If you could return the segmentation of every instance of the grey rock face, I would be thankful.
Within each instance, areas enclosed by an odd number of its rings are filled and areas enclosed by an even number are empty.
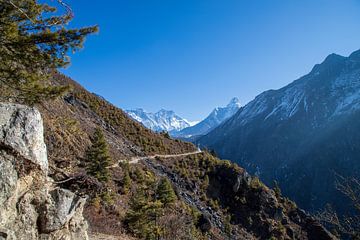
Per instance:
[[[78,197],[72,192],[52,186],[52,181],[47,176],[48,164],[43,134],[42,120],[40,114],[36,109],[14,104],[6,104],[0,103],[0,240],[20,240],[25,239],[30,240],[34,239],[55,240],[61,239],[68,240],[83,240],[88,239],[87,234],[87,224],[82,215],[83,209],[86,199]]]
[[[47,171],[48,167],[47,155],[43,135],[43,122],[40,113],[36,109],[16,104],[8,104],[0,103],[0,140],[3,145],[11,148],[24,157],[39,165],[43,170]]]
[[[50,233],[57,230],[61,229],[65,225],[73,218],[79,208],[83,208],[84,204],[86,202],[84,198],[80,198],[70,191],[58,188],[57,188],[49,193],[48,203],[45,205],[44,218],[40,219],[41,223],[41,230],[46,233]]]

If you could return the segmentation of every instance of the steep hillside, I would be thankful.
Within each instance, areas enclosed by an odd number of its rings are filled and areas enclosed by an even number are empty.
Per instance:
[[[226,107],[218,107],[213,110],[204,120],[195,125],[176,132],[171,133],[171,135],[177,138],[190,140],[193,141],[194,139],[206,134],[234,115],[240,108],[241,106],[238,98],[233,98]]]
[[[272,190],[267,187],[256,177],[251,177],[245,170],[230,162],[220,160],[205,152],[200,154],[179,158],[157,158],[156,161],[145,161],[145,165],[149,166],[153,171],[168,177],[177,188],[178,195],[187,203],[197,207],[198,211],[207,218],[211,225],[218,229],[219,239],[227,238],[233,239],[335,239],[313,218],[307,215],[301,210],[297,208],[296,204],[287,199],[282,197],[280,192]]]
[[[335,188],[335,174],[347,176],[359,176],[360,166],[358,159],[360,155],[360,149],[358,143],[360,139],[359,129],[360,101],[360,51],[356,51],[348,57],[344,57],[334,54],[328,56],[323,63],[316,65],[309,74],[278,90],[272,90],[262,93],[221,126],[199,140],[201,144],[215,150],[218,155],[238,163],[252,173],[257,175],[268,184],[272,184],[274,180],[278,181],[285,195],[290,197],[298,203],[300,207],[313,211],[318,210],[328,203],[333,204],[337,210],[346,211],[349,205],[340,193]]]
[[[78,84],[65,76],[61,74],[55,74],[52,84],[66,85],[70,85],[72,90],[63,98],[58,100],[46,103],[39,107],[44,119],[46,138],[51,160],[65,164],[71,164],[69,160],[82,158],[85,152],[90,143],[90,138],[95,128],[100,126],[104,131],[108,141],[113,158],[118,160],[143,155],[156,154],[179,153],[192,151],[195,149],[193,145],[170,139],[167,135],[155,133],[130,118],[121,110],[100,97],[87,91]]]
[[[122,111],[96,95],[90,93],[70,79],[60,74],[55,74],[52,84],[68,84],[73,88],[65,97],[38,106],[44,119],[45,135],[49,158],[49,173],[53,178],[56,186],[71,190],[75,193],[89,197],[84,209],[85,217],[89,223],[90,235],[97,239],[108,236],[117,236],[124,239],[156,239],[160,236],[164,239],[249,239],[335,239],[320,224],[297,208],[295,204],[266,187],[256,178],[252,178],[241,168],[215,158],[207,153],[199,153],[192,144],[170,139],[168,135],[154,133],[132,120]],[[93,142],[93,134],[96,128],[100,128],[104,132],[105,140],[109,147],[111,162],[107,169],[111,175],[109,181],[102,181],[89,173],[90,162],[86,153]]]

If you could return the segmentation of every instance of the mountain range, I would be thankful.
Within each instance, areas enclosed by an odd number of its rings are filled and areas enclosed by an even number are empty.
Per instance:
[[[346,211],[349,207],[349,203],[335,187],[337,176],[355,177],[360,175],[360,133],[360,51],[356,51],[347,58],[336,54],[331,54],[320,64],[315,65],[311,72],[279,90],[269,90],[259,95],[253,100],[240,109],[236,114],[221,125],[206,135],[198,139],[198,143],[215,151],[220,157],[229,159],[243,166],[252,173],[257,175],[267,184],[272,185],[274,181],[278,182],[284,194],[297,202],[299,206],[309,211],[317,211],[329,203],[340,212]]]
[[[144,109],[139,108],[134,110],[127,110],[126,113],[133,119],[141,123],[146,127],[156,132],[166,131],[167,132],[179,131],[185,128],[190,127],[198,122],[191,122],[183,118],[176,115],[174,111],[166,110],[162,109],[155,113],[150,113],[145,111]]]
[[[120,109],[98,95],[89,92],[71,79],[61,74],[55,73],[49,84],[56,86],[67,85],[70,89],[65,96],[35,106],[40,112],[34,117],[31,113],[38,110],[15,104],[5,104],[0,108],[2,127],[12,126],[12,131],[6,131],[0,137],[1,146],[0,157],[5,164],[0,164],[0,169],[3,177],[0,182],[5,186],[5,191],[0,191],[0,198],[6,201],[0,204],[5,213],[10,209],[10,217],[5,218],[6,227],[0,228],[0,236],[6,236],[10,229],[21,239],[29,235],[31,239],[36,239],[28,233],[42,234],[46,237],[49,232],[43,225],[56,227],[50,229],[52,235],[56,229],[66,234],[77,234],[74,239],[88,239],[86,231],[89,225],[90,239],[155,239],[147,232],[161,228],[166,234],[163,239],[217,239],[262,240],[273,239],[336,240],[316,219],[297,208],[296,204],[267,187],[255,176],[251,176],[241,167],[219,159],[205,151],[200,153],[193,144],[170,138],[168,134],[153,132],[132,119]],[[35,177],[34,171],[40,169],[27,162],[28,155],[22,157],[13,147],[26,149],[24,153],[31,149],[31,154],[39,155],[39,144],[32,144],[31,137],[34,131],[39,137],[44,135],[48,155],[49,179],[51,186]],[[92,162],[89,158],[89,148],[101,156],[108,156],[111,164],[106,171],[109,181],[101,181],[88,170]],[[9,136],[17,136],[23,140],[20,145],[8,144],[15,142]],[[39,199],[36,193],[41,188],[47,198]],[[48,193],[39,184],[48,185],[55,190]],[[16,197],[19,190],[30,190],[21,198]],[[95,138],[96,132],[102,132],[101,143]],[[64,194],[59,196],[52,192],[58,192],[61,187]],[[61,219],[60,223],[53,224],[53,218]],[[20,222],[26,224],[26,228],[18,228]],[[41,174],[42,178],[48,179],[46,172]],[[40,221],[38,213],[45,214]],[[128,164],[124,164],[121,159],[128,160]],[[7,198],[12,205],[8,209]],[[38,130],[32,126],[35,122]],[[86,196],[87,200],[78,196]],[[78,199],[83,203],[77,204]],[[19,212],[17,206],[22,207]],[[28,109],[25,113],[22,109]],[[97,160],[96,166],[100,166]]]
[[[156,132],[160,132],[165,131],[170,133],[170,135],[174,137],[188,140],[192,140],[207,133],[218,126],[226,120],[235,114],[240,108],[240,103],[238,98],[234,97],[227,106],[223,107],[218,107],[213,110],[203,121],[197,122],[191,122],[179,116],[173,111],[165,110],[163,109],[155,113],[151,113],[147,112],[141,108],[133,110],[127,110],[126,113],[133,119],[141,123],[146,127]]]

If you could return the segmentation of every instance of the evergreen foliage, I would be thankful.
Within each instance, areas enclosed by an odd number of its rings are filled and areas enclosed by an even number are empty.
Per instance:
[[[161,229],[157,223],[157,219],[161,213],[163,204],[160,201],[152,199],[152,197],[143,189],[138,189],[135,195],[131,200],[130,205],[130,209],[126,215],[126,223],[128,227],[134,235],[143,239],[157,239],[161,234]]]
[[[131,179],[129,173],[129,172],[127,169],[124,173],[123,181],[122,186],[123,184],[123,191],[125,194],[129,193],[130,188],[131,184]]]
[[[156,191],[157,197],[157,199],[166,205],[174,203],[177,199],[176,195],[172,186],[170,182],[167,178],[162,178],[160,181]]]
[[[231,240],[232,229],[231,222],[231,217],[232,216],[229,215],[225,216],[224,223],[224,230],[227,235],[227,238],[230,240]]]
[[[108,152],[108,147],[103,133],[101,129],[97,128],[95,131],[92,141],[92,144],[88,151],[87,155],[87,159],[89,163],[89,165],[87,169],[88,174],[93,176],[97,178],[100,182],[108,182],[110,178],[110,173],[108,167],[110,166],[111,160],[111,159]]]
[[[273,191],[274,189],[275,196],[278,198],[282,196],[281,190],[279,185],[277,181],[274,181],[274,186],[275,184]]]
[[[158,183],[156,188],[156,181],[148,184],[138,189],[134,196],[130,201],[130,209],[127,213],[125,222],[127,225],[129,230],[136,236],[143,239],[158,239],[164,235],[168,230],[161,221],[164,221],[165,211],[171,209],[177,198],[169,180],[163,178]]]
[[[209,185],[209,179],[208,175],[205,175],[202,185],[202,189],[205,191],[206,191]]]
[[[139,184],[140,183],[144,182],[145,179],[143,170],[141,170],[138,166],[135,170],[134,175],[135,173],[136,180]]]
[[[86,36],[97,31],[97,27],[88,27],[77,29],[67,29],[66,26],[72,19],[73,15],[70,7],[61,1],[57,0],[58,5],[65,9],[64,14],[60,15],[56,15],[57,8],[48,5],[44,3],[40,3],[36,0],[0,0],[0,83],[0,97],[9,99],[13,98],[20,102],[33,104],[56,97],[68,89],[66,86],[51,86],[46,84],[46,81],[55,69],[67,66],[69,63],[69,58],[68,53],[78,51],[82,46]]]

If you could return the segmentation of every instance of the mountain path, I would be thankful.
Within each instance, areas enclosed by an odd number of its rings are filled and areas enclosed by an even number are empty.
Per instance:
[[[107,168],[114,168],[119,167],[119,164],[124,162],[128,162],[130,164],[137,164],[139,161],[144,160],[151,160],[157,158],[165,158],[182,157],[187,156],[194,155],[202,153],[203,152],[199,149],[196,151],[187,153],[175,154],[162,155],[158,154],[150,156],[140,157],[132,157],[130,161],[126,160],[120,160],[119,162],[112,165]]]

